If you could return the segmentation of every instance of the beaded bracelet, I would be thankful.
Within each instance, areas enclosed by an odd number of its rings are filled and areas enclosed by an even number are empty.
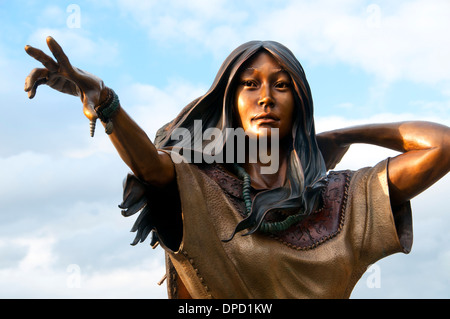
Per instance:
[[[118,97],[116,93],[112,89],[108,88],[108,95],[107,99],[97,106],[95,108],[98,117],[105,125],[105,131],[109,136],[113,130],[113,126],[112,119],[118,111],[120,107],[120,102]]]

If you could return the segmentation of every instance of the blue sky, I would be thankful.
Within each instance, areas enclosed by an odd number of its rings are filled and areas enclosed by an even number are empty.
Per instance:
[[[100,77],[119,94],[123,106],[152,138],[158,128],[174,117],[183,106],[207,90],[224,58],[239,44],[254,39],[279,41],[292,49],[304,67],[312,89],[318,131],[365,123],[413,120],[429,120],[450,126],[450,43],[448,39],[450,3],[444,0],[382,1],[331,0],[309,1],[103,1],[0,1],[0,94],[2,98],[0,124],[0,203],[2,208],[0,230],[0,298],[166,298],[166,289],[155,284],[164,274],[164,261],[161,249],[152,250],[146,242],[132,248],[129,244],[135,236],[129,230],[135,220],[122,217],[117,206],[121,201],[123,179],[129,170],[122,162],[102,130],[98,129],[94,138],[89,138],[89,126],[78,99],[41,87],[33,101],[23,91],[24,79],[39,63],[25,54],[24,45],[29,44],[49,52],[45,43],[46,36],[51,35],[61,44],[73,64]],[[415,239],[411,254],[390,256],[376,264],[381,286],[370,288],[370,273],[363,277],[353,293],[352,298],[450,298],[450,261],[449,236],[450,212],[443,200],[450,191],[450,180],[447,176],[413,201]],[[375,164],[380,160],[395,153],[376,147],[359,145],[351,148],[339,167],[354,169]]]

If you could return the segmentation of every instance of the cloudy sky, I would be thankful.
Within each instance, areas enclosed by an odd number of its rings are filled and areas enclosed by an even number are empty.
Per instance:
[[[97,75],[118,93],[123,106],[151,137],[185,105],[208,89],[223,59],[239,44],[252,39],[277,40],[292,49],[304,67],[313,92],[317,131],[358,124],[414,120],[429,120],[450,126],[450,40],[447,32],[450,28],[450,2],[445,0],[379,1],[334,0],[306,1],[227,1],[223,0],[161,1],[0,1],[0,95],[2,99],[0,120],[0,298],[166,298],[166,288],[156,284],[164,274],[164,261],[161,249],[152,250],[148,242],[134,247],[129,245],[135,235],[129,232],[135,219],[122,217],[117,207],[122,197],[122,181],[129,170],[122,162],[102,130],[98,129],[94,138],[89,137],[89,126],[78,99],[41,87],[33,101],[23,91],[24,79],[32,69],[41,65],[25,54],[23,47],[29,44],[47,51],[45,39],[50,34],[60,43],[74,65]],[[410,255],[396,254],[377,263],[359,282],[352,298],[450,298],[450,233],[450,210],[445,200],[450,192],[450,179],[448,175],[413,201],[415,240]],[[373,164],[396,153],[372,146],[353,146],[338,168],[355,169]]]

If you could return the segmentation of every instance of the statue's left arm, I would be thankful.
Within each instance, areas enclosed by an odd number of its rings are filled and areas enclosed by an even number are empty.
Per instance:
[[[388,169],[389,187],[391,202],[393,206],[399,205],[411,199],[425,190],[449,172],[450,168],[450,127],[430,122],[414,121],[397,123],[364,125],[331,131],[318,134],[318,142],[328,166],[333,166],[338,163],[350,145],[354,143],[361,143],[372,144],[402,152],[402,154],[390,159]]]

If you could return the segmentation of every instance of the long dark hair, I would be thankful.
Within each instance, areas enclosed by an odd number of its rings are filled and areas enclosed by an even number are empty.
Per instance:
[[[248,234],[255,232],[261,224],[266,214],[272,211],[284,210],[300,212],[306,216],[312,212],[320,205],[321,191],[325,187],[326,167],[316,140],[313,116],[313,102],[310,89],[303,68],[292,52],[282,44],[272,41],[250,41],[236,48],[224,61],[212,85],[206,94],[195,100],[185,107],[176,118],[158,131],[155,141],[156,147],[160,148],[187,147],[194,144],[194,140],[202,137],[194,134],[194,120],[202,120],[202,132],[209,128],[218,128],[224,132],[226,128],[233,128],[234,123],[233,118],[234,100],[236,88],[236,76],[241,70],[243,65],[258,53],[264,50],[270,53],[291,77],[292,85],[296,107],[296,114],[292,131],[292,144],[290,148],[286,183],[281,187],[262,192],[255,197],[250,215],[239,223],[235,229],[235,233],[249,228]],[[178,128],[185,128],[191,132],[192,140],[187,141],[172,140],[171,133]]]

